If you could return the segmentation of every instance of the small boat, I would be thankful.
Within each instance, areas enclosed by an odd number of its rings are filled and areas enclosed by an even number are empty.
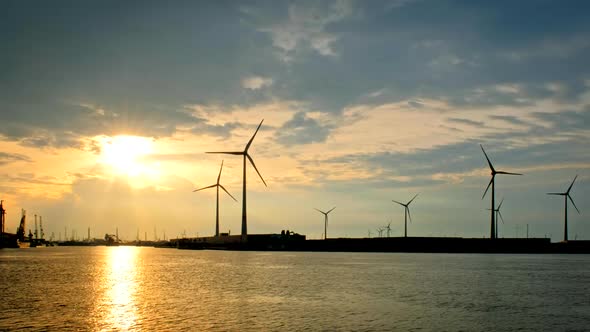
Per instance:
[[[27,241],[21,241],[17,239],[16,241],[17,243],[18,248],[30,248],[31,246],[31,242]]]

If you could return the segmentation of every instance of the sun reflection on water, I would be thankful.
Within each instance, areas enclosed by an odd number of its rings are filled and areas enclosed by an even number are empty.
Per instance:
[[[136,326],[137,322],[137,306],[135,299],[137,290],[138,276],[137,262],[138,250],[136,247],[111,247],[109,251],[109,256],[110,268],[105,276],[104,282],[106,287],[106,295],[104,307],[108,313],[106,321],[110,324],[110,329],[119,330],[129,330]]]

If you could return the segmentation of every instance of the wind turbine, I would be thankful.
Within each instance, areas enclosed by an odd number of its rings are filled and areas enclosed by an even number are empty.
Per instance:
[[[498,238],[498,222],[497,224],[498,216],[504,225],[504,221],[500,211],[504,199],[503,198],[497,208],[497,209],[492,210],[495,212],[495,221],[496,219],[495,228],[495,237]]]
[[[571,202],[577,211],[579,213],[580,213],[579,209],[578,209],[570,195],[570,192],[573,186],[573,185],[577,178],[577,174],[574,179],[568,188],[566,192],[562,193],[548,193],[548,195],[559,195],[564,196],[565,209],[564,228],[564,242],[568,241],[568,221],[567,217],[568,217],[567,211],[568,205],[568,197]]]
[[[324,236],[324,240],[327,239],[327,230],[328,218],[328,214],[336,208],[334,206],[333,208],[326,212],[320,210],[316,208],[314,209],[323,214],[324,214],[325,218],[325,227]]]
[[[492,189],[491,200],[491,227],[490,238],[493,239],[495,238],[495,181],[495,177],[497,174],[514,175],[524,175],[519,173],[514,173],[502,171],[497,171],[493,166],[482,145],[480,144],[482,150],[490,168],[491,172],[491,179],[482,197],[482,201],[491,185]]]
[[[404,217],[404,237],[407,237],[407,220],[409,216],[411,222],[411,217],[410,213],[409,208],[410,203],[419,195],[417,193],[409,202],[405,204],[397,201],[393,200],[392,201],[401,205],[402,206],[404,206],[404,212],[405,210]]]
[[[387,226],[385,228],[387,232],[387,236],[389,239],[390,235],[391,227],[390,228],[391,222],[389,222]]]
[[[200,191],[202,190],[211,188],[216,187],[216,223],[215,236],[218,237],[219,235],[219,190],[220,188],[228,194],[233,200],[237,202],[237,200],[228,192],[224,186],[220,184],[220,179],[223,167],[223,159],[222,161],[219,174],[220,175],[218,175],[216,184],[215,184],[205,187],[198,189],[192,191],[195,192]]]
[[[243,151],[219,152],[208,152],[206,153],[218,154],[222,154],[239,155],[243,156],[243,192],[242,199],[243,203],[242,210],[242,224],[241,231],[242,241],[246,242],[247,238],[247,218],[246,183],[246,159],[248,159],[256,171],[265,186],[267,185],[257,168],[252,158],[248,153],[248,151],[254,139],[264,120],[264,118],[260,123],[256,130],[254,134],[248,142]]]
[[[379,235],[379,237],[382,237],[382,232],[383,234],[384,229],[380,227],[380,228],[377,229],[377,231]]]

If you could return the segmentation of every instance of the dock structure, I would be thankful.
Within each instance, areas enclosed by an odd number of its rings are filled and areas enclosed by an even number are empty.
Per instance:
[[[275,251],[342,252],[397,252],[420,253],[523,253],[536,254],[559,253],[590,253],[590,241],[574,241],[551,243],[550,238],[503,238],[499,239],[479,238],[444,237],[392,237],[360,238],[335,238],[307,240],[304,235],[293,233],[288,235],[284,234],[251,234],[247,243],[242,242],[240,235],[222,235],[218,237],[208,237],[188,238],[172,240],[172,246],[182,249],[193,249]]]
[[[174,246],[180,249],[205,249],[228,250],[258,250],[262,251],[269,250],[292,250],[295,248],[301,248],[307,236],[288,231],[283,231],[279,234],[248,234],[248,240],[244,243],[242,235],[230,235],[226,233],[222,233],[218,236],[186,238],[176,239],[171,240]]]

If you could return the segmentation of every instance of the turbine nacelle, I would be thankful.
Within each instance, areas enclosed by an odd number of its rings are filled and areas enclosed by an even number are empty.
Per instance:
[[[566,192],[562,193],[546,193],[549,195],[554,195],[565,196],[566,201],[569,199],[572,204],[578,213],[580,214],[580,212],[572,198],[570,194],[570,192],[578,176],[577,174],[574,179],[568,188]]]
[[[419,194],[416,194],[411,200],[406,203],[405,204],[395,200],[391,200],[394,202],[398,204],[407,208],[408,208],[408,207],[412,202]]]
[[[325,215],[326,216],[337,207],[333,207],[333,208],[326,212],[323,211],[316,208],[313,208],[317,211]]]
[[[266,187],[267,185],[256,166],[253,159],[252,158],[248,153],[248,151],[254,139],[262,124],[264,120],[265,119],[263,119],[258,126],[254,134],[248,142],[243,151],[221,151],[207,152],[205,153],[214,154],[224,154],[237,155],[241,155],[248,159],[251,164],[254,168],[257,173],[264,184]]]
[[[494,183],[495,177],[497,174],[508,175],[524,175],[520,173],[507,172],[503,171],[497,171],[493,166],[493,165],[490,160],[482,145],[480,143],[480,146],[482,150],[490,168],[491,172],[491,178],[489,183],[485,190],[483,195],[482,196],[482,200],[486,195],[491,185]]]
[[[230,196],[233,200],[237,202],[236,198],[231,195],[226,189],[223,185],[220,184],[220,179],[223,167],[223,159],[222,161],[219,174],[220,175],[218,175],[216,184],[215,184],[197,189],[193,190],[193,192],[196,192],[207,189],[217,187],[221,188],[222,190],[226,192],[226,194]]]
[[[503,198],[502,200],[496,209],[487,209],[485,210],[492,211],[493,211],[497,213],[497,216],[499,216],[503,224],[504,224],[504,221],[501,213],[500,210],[504,200]]]

